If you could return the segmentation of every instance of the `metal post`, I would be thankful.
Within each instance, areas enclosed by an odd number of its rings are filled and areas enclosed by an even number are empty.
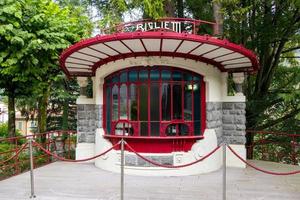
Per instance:
[[[226,200],[226,181],[227,183],[226,178],[226,145],[227,145],[225,141],[223,143],[223,200]]]
[[[36,197],[34,193],[34,180],[33,167],[34,169],[33,162],[33,151],[32,142],[32,138],[30,138],[29,141],[29,147],[30,163],[30,171],[31,187],[31,193],[30,198],[34,198]]]
[[[124,200],[124,140],[122,137],[121,144],[121,188],[120,199],[123,200]]]

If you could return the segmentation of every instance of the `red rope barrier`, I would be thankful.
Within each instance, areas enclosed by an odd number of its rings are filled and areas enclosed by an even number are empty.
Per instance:
[[[292,175],[300,173],[300,170],[293,171],[289,172],[274,172],[265,170],[255,166],[252,164],[248,162],[240,156],[228,145],[229,146],[227,146],[232,153],[243,162],[247,165],[251,167],[252,167],[252,168],[264,173],[274,175]]]
[[[209,157],[214,153],[221,147],[219,146],[218,146],[209,153],[203,157],[198,160],[194,161],[193,162],[181,165],[174,166],[172,165],[166,165],[158,163],[147,158],[143,156],[137,152],[127,143],[124,144],[134,153],[142,159],[152,164],[160,167],[169,168],[181,168],[185,167],[190,166],[204,160],[205,159]]]
[[[119,142],[107,150],[99,154],[89,158],[77,160],[73,160],[64,158],[57,155],[49,151],[43,147],[38,143],[34,142],[35,145],[42,150],[47,154],[52,156],[62,161],[73,162],[82,162],[92,160],[101,156],[107,153],[116,147],[121,143]]]
[[[16,154],[5,160],[0,162],[0,166],[1,165],[9,161],[10,160],[15,158],[16,157],[27,147],[28,143],[26,143],[23,145],[22,146],[16,153]]]

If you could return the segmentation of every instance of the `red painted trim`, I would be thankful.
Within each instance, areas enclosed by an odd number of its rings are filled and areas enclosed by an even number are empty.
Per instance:
[[[201,86],[201,132],[203,135],[206,128],[206,85],[202,77]]]
[[[67,75],[71,75],[67,70],[65,64],[65,59],[73,53],[83,48],[100,43],[103,43],[111,41],[117,41],[131,39],[140,39],[145,49],[145,52],[130,53],[113,56],[103,59],[93,65],[93,75],[97,68],[109,62],[115,61],[121,59],[132,57],[143,56],[161,56],[180,57],[187,58],[211,64],[218,67],[222,71],[232,71],[232,69],[224,69],[223,65],[219,62],[199,56],[194,55],[175,52],[148,52],[143,43],[142,39],[146,38],[157,39],[171,39],[191,41],[214,45],[221,47],[240,53],[246,57],[250,59],[253,67],[249,70],[245,70],[248,71],[254,71],[258,70],[259,65],[255,54],[251,51],[239,45],[230,42],[226,40],[223,40],[208,36],[188,34],[169,32],[135,32],[131,33],[121,33],[101,36],[99,35],[95,37],[89,39],[83,40],[70,47],[63,52],[60,58],[60,63],[62,68]],[[243,68],[236,68],[235,70],[245,71]],[[179,48],[180,44],[176,50]],[[72,71],[72,75],[74,74]]]
[[[203,135],[199,136],[171,136],[161,137],[153,136],[149,137],[141,136],[136,137],[134,136],[130,136],[114,135],[105,135],[102,137],[107,138],[118,138],[131,139],[152,140],[179,140],[183,139],[187,140],[198,139],[203,139],[204,137]]]

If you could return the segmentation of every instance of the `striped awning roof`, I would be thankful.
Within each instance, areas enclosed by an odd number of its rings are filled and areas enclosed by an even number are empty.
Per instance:
[[[73,45],[63,52],[60,59],[61,67],[68,76],[94,76],[96,69],[107,63],[122,59],[133,57],[162,56],[187,58],[210,64],[217,67],[223,72],[252,72],[257,70],[259,66],[256,56],[253,52],[240,45],[235,44],[228,41],[205,35],[198,35],[182,33],[159,31],[141,32],[119,33],[108,35],[99,35],[95,37],[84,40]]]

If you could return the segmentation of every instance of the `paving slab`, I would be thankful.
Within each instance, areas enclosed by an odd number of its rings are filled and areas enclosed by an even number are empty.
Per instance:
[[[120,199],[120,174],[113,173],[96,168],[93,164],[81,163],[76,163],[56,162],[34,170],[35,180],[35,188],[36,200],[116,200]],[[190,199],[195,200],[222,200],[222,169],[216,172],[194,176],[172,177],[149,177],[125,175],[125,189],[124,200],[186,200]],[[264,174],[250,168],[243,169],[235,168],[227,168],[227,200],[300,200],[300,174],[288,176],[275,176]],[[0,182],[0,200],[19,200],[30,199],[30,174],[27,172]],[[275,163],[259,161],[251,161],[253,164],[269,170],[285,172],[300,169],[300,167]]]

